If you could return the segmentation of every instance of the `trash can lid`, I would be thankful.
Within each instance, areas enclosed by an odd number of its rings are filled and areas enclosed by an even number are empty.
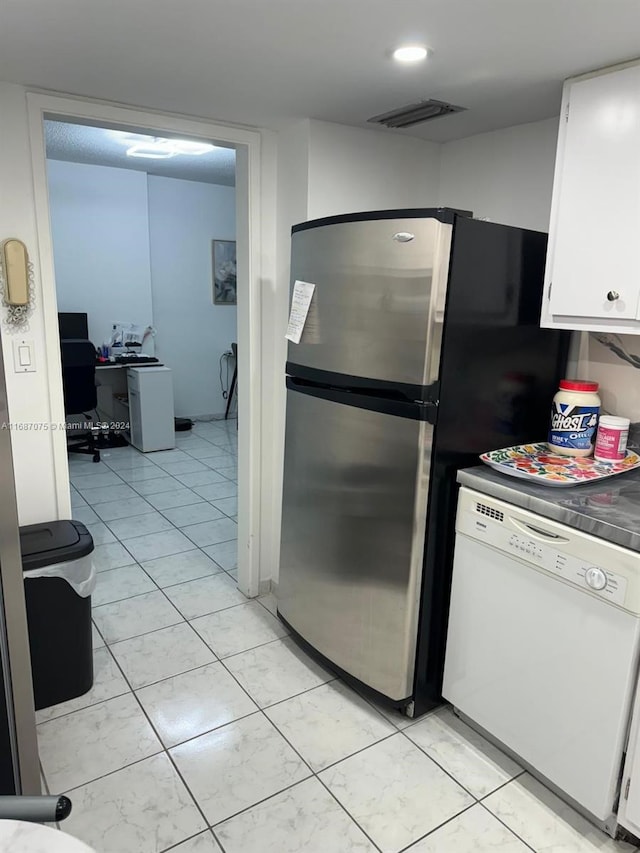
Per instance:
[[[24,571],[40,568],[57,563],[63,563],[82,558],[92,552],[94,548],[92,537],[84,524],[74,520],[63,520],[24,526],[20,528],[20,541],[23,567]]]

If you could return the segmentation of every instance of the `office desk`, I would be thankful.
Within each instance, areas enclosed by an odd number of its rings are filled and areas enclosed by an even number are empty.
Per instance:
[[[175,447],[174,405],[171,371],[159,362],[146,362],[139,364],[101,364],[96,366],[97,406],[98,416],[102,422],[110,424],[111,428],[125,432],[131,444],[144,452],[166,449]]]
[[[157,367],[164,366],[162,362],[148,362],[140,364],[128,364],[106,363],[96,363],[97,409],[100,420],[107,423],[129,421],[128,401],[127,368],[132,367]]]

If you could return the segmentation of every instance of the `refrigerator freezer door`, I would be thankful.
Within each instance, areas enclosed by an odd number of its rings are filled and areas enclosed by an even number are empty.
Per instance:
[[[313,283],[316,287],[300,344],[289,343],[288,360],[291,365],[342,375],[346,385],[350,376],[421,386],[429,384],[438,373],[439,340],[434,340],[443,317],[452,227],[433,218],[404,218],[341,222],[298,231],[292,235],[292,282],[298,279]]]
[[[315,397],[316,389],[308,388],[303,391],[288,391],[281,558],[278,591],[278,611],[302,638],[341,669],[391,699],[401,701],[411,696],[414,673],[418,599],[422,566],[431,448],[432,426],[426,422],[359,408]]]

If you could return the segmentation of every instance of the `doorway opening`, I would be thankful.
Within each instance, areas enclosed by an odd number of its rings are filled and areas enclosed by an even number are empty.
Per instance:
[[[103,126],[45,118],[47,182],[60,336],[65,413],[72,426],[94,424],[91,432],[68,431],[72,517],[87,524],[96,544],[95,564],[101,571],[93,604],[107,604],[152,588],[145,577],[123,563],[138,563],[163,588],[223,570],[237,581],[237,404],[236,385],[237,319],[235,149],[212,140],[179,139],[119,126]],[[78,369],[79,352],[97,363]]]

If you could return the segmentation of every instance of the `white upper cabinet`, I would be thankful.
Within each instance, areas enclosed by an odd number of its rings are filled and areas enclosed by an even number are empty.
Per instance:
[[[541,326],[640,334],[640,65],[634,65],[569,80],[565,83],[556,162]]]

